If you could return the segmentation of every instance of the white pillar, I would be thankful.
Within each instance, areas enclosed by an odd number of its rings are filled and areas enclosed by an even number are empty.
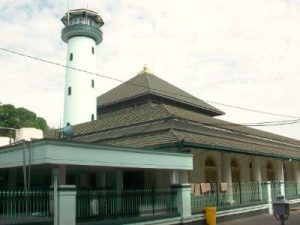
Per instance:
[[[179,184],[179,171],[177,170],[172,170],[170,174],[170,181],[171,185],[175,184]]]
[[[294,179],[296,183],[297,187],[297,194],[300,193],[300,176],[299,163],[298,161],[294,161],[293,163],[292,161],[293,169]]]
[[[228,197],[229,203],[233,203],[233,198],[232,181],[231,164],[231,155],[228,153],[222,153],[221,157],[222,165],[221,163],[222,169],[222,182],[226,182],[228,185]]]
[[[261,168],[261,161],[259,157],[255,156],[254,158],[253,156],[252,167],[253,175],[253,179],[254,181],[259,183],[259,189],[260,199],[262,199],[262,190],[261,183],[262,179]]]
[[[275,163],[275,180],[280,182],[280,185],[281,195],[285,195],[284,178],[283,162],[280,160],[276,160]]]
[[[74,185],[60,185],[59,188],[58,195],[59,199],[58,204],[58,225],[76,225],[76,186]]]
[[[269,210],[269,214],[272,215],[273,215],[273,211],[272,200],[271,185],[271,182],[269,181],[268,180],[267,185],[268,200]]]
[[[54,216],[54,225],[59,225],[58,222],[58,182],[59,170],[58,168],[54,168],[52,169],[53,185],[53,200]],[[50,208],[52,208],[51,205]]]
[[[190,184],[178,184],[171,187],[174,188],[175,188],[177,193],[177,200],[178,212],[183,220],[190,217],[191,215],[191,196],[190,191],[191,193],[191,188]]]

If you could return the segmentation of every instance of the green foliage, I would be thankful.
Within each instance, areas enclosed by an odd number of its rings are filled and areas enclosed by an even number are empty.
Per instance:
[[[33,112],[21,107],[16,109],[13,105],[9,104],[5,104],[7,105],[0,105],[0,127],[16,128],[16,129],[24,127],[32,127],[43,130],[47,130],[48,126],[46,120],[43,118],[39,117]],[[14,131],[12,130],[6,130],[0,129],[0,136],[7,136],[14,137]]]

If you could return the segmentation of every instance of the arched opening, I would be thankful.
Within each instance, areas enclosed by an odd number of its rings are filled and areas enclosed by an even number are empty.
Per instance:
[[[95,87],[95,83],[93,79],[91,81],[91,87],[94,88]]]
[[[214,183],[218,182],[218,173],[217,166],[215,160],[211,157],[207,157],[205,161],[205,181],[208,183]]]
[[[70,96],[72,93],[72,88],[70,87],[68,87],[68,95]]]
[[[69,60],[72,61],[73,61],[73,53],[70,53]]]
[[[231,168],[232,178],[232,182],[239,182],[240,180],[240,168],[238,163],[237,160],[233,159],[231,161]]]
[[[94,48],[93,46],[92,48],[92,54],[94,54],[95,53]]]
[[[94,121],[95,117],[94,119],[94,114],[92,114],[91,117],[91,121]]]
[[[274,168],[271,162],[269,161],[268,160],[266,168],[267,170],[267,181],[274,181]]]

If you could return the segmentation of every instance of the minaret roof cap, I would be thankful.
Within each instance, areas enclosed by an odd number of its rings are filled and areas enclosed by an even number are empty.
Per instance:
[[[104,24],[103,20],[100,15],[96,12],[92,10],[88,9],[80,8],[82,9],[76,9],[68,10],[62,18],[61,21],[62,21],[64,25],[68,25],[68,19],[73,19],[71,18],[77,17],[81,15],[83,16],[87,16],[94,19],[95,21],[99,26],[100,27]]]

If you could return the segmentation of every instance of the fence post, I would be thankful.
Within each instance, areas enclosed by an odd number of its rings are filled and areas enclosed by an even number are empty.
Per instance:
[[[74,185],[60,185],[58,188],[58,225],[76,225],[76,186]]]
[[[280,181],[280,189],[281,195],[282,195],[286,197],[285,186],[285,181]]]
[[[191,216],[191,185],[187,183],[185,184],[177,184],[172,186],[172,188],[175,188],[177,193],[177,208],[178,212],[183,219]]]
[[[269,180],[267,183],[266,181],[267,188],[268,200],[269,210],[269,214],[272,215],[273,215],[273,211],[272,200],[271,183]]]

